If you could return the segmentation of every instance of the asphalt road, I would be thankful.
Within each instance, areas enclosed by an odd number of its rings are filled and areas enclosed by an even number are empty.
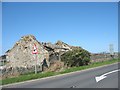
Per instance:
[[[18,84],[15,84],[2,87],[4,88],[68,88],[72,87],[77,88],[118,88],[118,72],[111,73],[104,79],[98,82],[96,82],[95,77],[110,72],[114,70],[117,70],[118,68],[118,64],[112,64],[114,65],[110,65],[102,67],[92,69],[81,71],[80,71],[73,73],[60,76],[44,79],[35,80],[35,81],[26,82]]]

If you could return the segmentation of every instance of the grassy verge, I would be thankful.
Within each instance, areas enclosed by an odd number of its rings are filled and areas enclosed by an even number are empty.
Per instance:
[[[119,62],[120,62],[120,59],[112,59],[112,60],[100,62],[92,63],[90,65],[77,67],[73,67],[69,69],[67,69],[61,72],[49,72],[34,74],[22,75],[18,77],[11,78],[7,78],[2,80],[2,85],[13,83],[18,82],[30,80],[35,79],[46,77],[52,76],[60,74],[68,73],[71,72],[78,71],[90,68],[92,68],[100,66],[114,63]]]
[[[79,67],[73,67],[69,69],[63,70],[65,71],[59,72],[62,74],[63,73],[67,73],[75,71],[84,70],[85,69],[92,68],[100,66],[112,64],[118,62],[120,62],[120,59],[111,59],[113,60],[99,62],[92,63],[88,65]]]

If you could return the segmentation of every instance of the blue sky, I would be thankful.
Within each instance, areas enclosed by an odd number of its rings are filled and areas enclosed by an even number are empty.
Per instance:
[[[2,3],[0,1],[0,56],[2,53]]]
[[[116,52],[118,49],[118,9],[117,2],[107,3],[96,3],[90,2],[92,3],[84,2],[86,3],[81,2],[77,3],[51,3],[41,3],[43,2],[35,3],[30,3],[26,2],[28,3],[3,3],[2,9],[3,9],[2,13],[3,17],[3,21],[2,22],[3,26],[2,33],[2,53],[4,54],[8,49],[12,48],[16,41],[18,41],[21,37],[25,35],[32,34],[36,37],[38,41],[43,42],[50,42],[54,43],[58,40],[60,40],[67,43],[71,45],[80,46],[89,51],[94,53],[106,51],[109,51],[109,44],[114,44],[114,48]]]

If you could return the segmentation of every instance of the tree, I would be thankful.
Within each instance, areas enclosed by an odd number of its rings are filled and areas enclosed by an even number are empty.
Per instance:
[[[68,67],[79,66],[88,65],[90,61],[90,53],[88,51],[81,48],[75,48],[71,51],[69,51],[65,53],[61,56],[61,60],[63,61],[65,65],[70,66]]]

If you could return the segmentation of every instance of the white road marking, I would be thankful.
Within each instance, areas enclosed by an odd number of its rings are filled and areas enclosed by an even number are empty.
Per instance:
[[[96,82],[98,82],[106,78],[108,74],[114,73],[120,71],[120,69],[116,70],[114,70],[104,74],[100,76],[95,77]]]

